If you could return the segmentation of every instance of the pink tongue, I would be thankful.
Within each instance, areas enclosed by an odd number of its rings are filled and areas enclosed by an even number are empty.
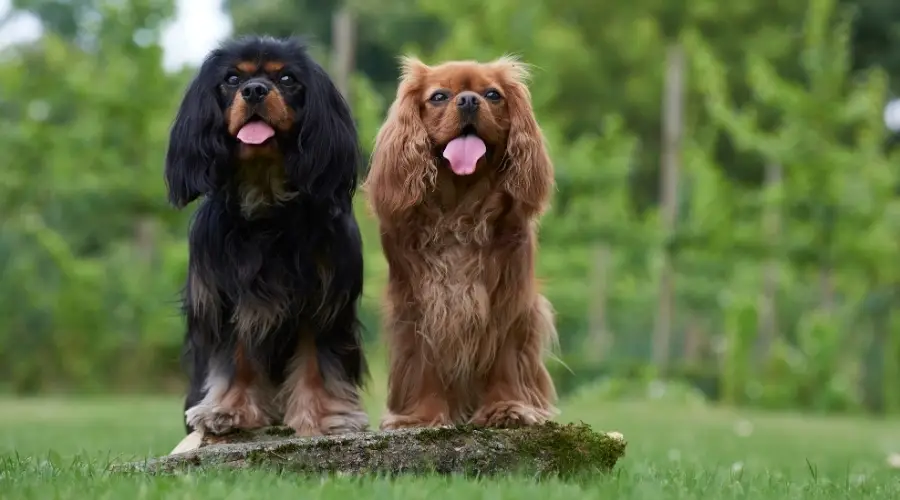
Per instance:
[[[261,144],[274,135],[274,129],[263,121],[254,121],[246,124],[239,130],[237,137],[240,141],[246,144],[252,144],[256,145]]]
[[[485,154],[486,150],[485,144],[481,139],[474,135],[465,135],[457,138],[448,143],[444,150],[443,155],[449,162],[452,170],[458,175],[467,175],[472,174],[475,170],[477,161]]]

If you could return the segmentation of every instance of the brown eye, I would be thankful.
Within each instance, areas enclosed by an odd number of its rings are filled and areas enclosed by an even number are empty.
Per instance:
[[[236,74],[230,73],[225,77],[225,82],[229,85],[233,85],[231,86],[237,85],[240,81],[239,77]]]
[[[500,93],[496,90],[492,89],[489,89],[484,95],[485,98],[491,101],[499,101],[502,97]]]
[[[289,86],[295,84],[296,80],[293,76],[288,74],[285,74],[280,77],[279,82],[283,85]]]
[[[432,102],[442,102],[448,100],[449,98],[448,94],[442,91],[439,91],[432,94],[429,99]]]

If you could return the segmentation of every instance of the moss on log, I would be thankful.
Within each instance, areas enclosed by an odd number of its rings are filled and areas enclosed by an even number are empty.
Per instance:
[[[627,443],[620,433],[597,433],[584,424],[560,424],[551,422],[540,426],[505,429],[480,428],[469,426],[416,429],[309,438],[289,437],[294,434],[290,428],[274,427],[249,432],[243,431],[220,437],[204,436],[195,449],[141,462],[114,465],[112,470],[122,472],[173,473],[199,468],[265,468],[311,474],[438,474],[489,475],[519,473],[531,475],[564,477],[610,471],[624,454]]]

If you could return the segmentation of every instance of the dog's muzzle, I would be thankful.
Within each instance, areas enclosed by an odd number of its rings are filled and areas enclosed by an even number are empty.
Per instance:
[[[476,93],[469,91],[460,93],[457,97],[456,104],[460,117],[462,125],[473,125],[477,122],[477,117],[480,105],[480,98]]]
[[[261,103],[264,101],[270,90],[267,84],[259,81],[249,81],[241,90],[241,95],[245,102],[251,105],[256,105]]]

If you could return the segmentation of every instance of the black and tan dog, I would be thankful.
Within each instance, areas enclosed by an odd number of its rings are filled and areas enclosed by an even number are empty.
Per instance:
[[[324,70],[309,55],[300,40],[250,37],[228,41],[208,55],[186,93],[171,130],[165,173],[169,201],[180,209],[202,196],[189,235],[189,271],[183,300],[187,324],[185,345],[191,385],[185,403],[185,428],[215,434],[284,422],[303,436],[361,431],[368,427],[368,419],[360,404],[359,391],[367,372],[356,314],[363,281],[361,238],[351,205],[361,159],[356,129],[348,105]]]

